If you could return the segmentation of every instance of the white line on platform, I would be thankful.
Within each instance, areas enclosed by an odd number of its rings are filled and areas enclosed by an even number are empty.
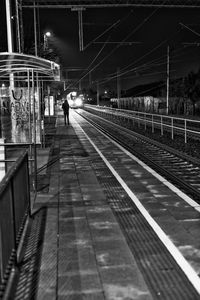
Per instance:
[[[112,166],[108,161],[106,158],[87,134],[82,128],[79,124],[78,124],[81,129],[87,138],[93,146],[102,159],[124,189],[140,211],[145,218],[149,224],[153,229],[159,238],[168,250],[177,263],[185,274],[186,276],[199,294],[200,294],[200,279],[195,271],[183,256],[181,253],[168,237],[161,228],[154,220],[136,196],[130,189],[121,177]],[[117,145],[122,149],[124,148],[122,147],[115,142],[114,143]],[[129,152],[124,149],[127,154]],[[153,173],[156,173],[153,171],[152,169]],[[136,160],[138,160],[137,157]]]

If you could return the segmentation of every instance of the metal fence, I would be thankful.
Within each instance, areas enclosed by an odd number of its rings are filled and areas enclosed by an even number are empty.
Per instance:
[[[19,242],[20,237],[24,226],[27,215],[30,214],[30,198],[29,177],[28,158],[28,154],[26,150],[18,159],[12,167],[7,173],[0,184],[0,281],[1,285],[4,284],[13,265],[17,264],[18,260],[17,255],[17,249]]]
[[[156,114],[152,114],[138,111],[133,111],[121,109],[115,109],[107,107],[95,106],[90,105],[86,105],[85,108],[93,111],[100,112],[102,116],[104,115],[112,119],[116,117],[126,120],[132,121],[134,126],[136,123],[139,128],[143,124],[145,131],[150,126],[152,134],[156,128],[159,130],[161,135],[164,135],[164,132],[169,132],[173,140],[176,133],[181,134],[184,138],[186,144],[189,136],[194,136],[200,140],[200,120],[189,119],[172,116]]]

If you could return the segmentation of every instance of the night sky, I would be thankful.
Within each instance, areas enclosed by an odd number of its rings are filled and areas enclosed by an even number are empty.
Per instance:
[[[127,8],[87,8],[83,13],[83,29],[84,33],[83,40],[85,51],[79,51],[78,18],[78,13],[69,9],[39,9],[40,23],[40,34],[42,43],[44,31],[50,30],[53,34],[49,41],[49,45],[57,52],[61,59],[61,63],[64,68],[68,69],[68,77],[78,79],[85,74],[87,74],[82,80],[82,85],[87,85],[89,80],[88,70],[91,70],[91,78],[94,84],[98,80],[102,88],[116,88],[116,76],[117,70],[124,74],[121,77],[121,86],[123,90],[141,84],[152,82],[156,80],[165,80],[166,76],[167,46],[169,46],[170,52],[170,74],[171,78],[178,78],[193,70],[194,71],[198,70],[200,66],[200,47],[196,43],[200,42],[200,9],[172,8]],[[24,20],[25,40],[26,47],[28,48],[28,43],[33,42],[34,38],[33,33],[33,10],[24,8],[23,13]],[[2,38],[1,51],[7,51],[5,43],[5,23],[0,26],[0,33]],[[101,34],[115,23],[117,24],[103,35]],[[5,22],[1,8],[1,23]],[[95,43],[89,43],[95,39]],[[134,42],[129,44],[122,42]],[[71,69],[80,69],[76,71]],[[98,35],[102,35],[97,39]],[[112,76],[112,80],[108,79]]]

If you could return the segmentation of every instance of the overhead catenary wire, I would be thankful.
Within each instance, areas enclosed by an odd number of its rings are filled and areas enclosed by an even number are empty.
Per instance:
[[[102,59],[93,69],[88,71],[89,72],[85,74],[86,77],[89,73],[90,72],[94,70],[101,64],[109,57],[114,53],[116,49],[132,35],[137,31],[139,30],[141,26],[149,20],[160,8],[161,7],[157,8],[151,13],[133,30],[120,42],[119,43],[115,48],[111,50],[111,52]],[[137,60],[125,67],[125,69],[129,67],[131,65],[139,61],[143,58],[145,57],[159,48],[169,40],[167,39],[163,41],[162,42],[147,53],[143,56]],[[124,76],[122,75],[132,71],[129,70],[124,73],[121,73],[120,71],[120,76]],[[117,78],[118,75],[114,74],[116,75],[113,75],[113,79]],[[81,79],[76,83],[77,85],[81,80]],[[163,1],[163,5],[165,2],[166,1]]]
[[[125,72],[121,72],[120,75],[121,76],[125,75],[132,72],[141,72],[145,70],[146,69],[147,71],[150,67],[151,68],[163,65],[165,66],[166,64],[166,55],[164,55],[159,58],[157,58],[147,63],[145,63],[141,65],[130,69]],[[102,84],[117,78],[117,77],[116,73],[111,73],[114,75],[109,75],[105,78],[103,80],[99,81],[100,83],[101,84]],[[173,58],[177,56],[181,57],[180,56],[180,54],[178,54],[178,52],[179,52],[185,48],[183,47],[180,49],[178,49],[173,52],[177,52],[176,56],[175,54],[171,59],[171,62],[172,64],[176,62],[180,62],[180,63],[184,61],[185,63],[185,59],[179,60],[174,60]],[[193,58],[192,56],[191,58]],[[161,60],[162,58],[162,62]]]
[[[91,68],[93,64],[96,60],[104,48],[107,44],[110,38],[110,35],[104,43],[102,47],[95,57],[92,61],[87,68],[87,73],[83,75],[83,72],[80,76],[82,77],[77,81],[75,81],[77,82],[73,84],[74,87],[76,85],[84,78],[92,71],[98,67],[98,65],[94,67],[91,70]],[[125,17],[120,20],[117,21],[100,35],[90,42],[92,43],[97,40],[97,39],[101,37],[109,30],[114,27],[116,28],[126,20],[130,15],[131,13],[132,15],[132,9]],[[71,85],[69,86],[67,87],[69,88],[71,87]]]
[[[153,76],[159,74],[164,74],[165,73],[164,69],[163,71],[152,72],[150,73],[140,74],[140,77],[146,77]],[[131,79],[136,78],[139,76],[135,74],[135,75],[125,77],[124,79]],[[177,69],[172,69],[171,72],[175,72],[176,70]]]
[[[200,33],[199,33],[192,29],[188,26],[180,22],[179,24],[187,29],[199,37],[200,37]]]
[[[93,70],[95,69],[101,64],[117,50],[120,46],[124,42],[131,36],[148,20],[159,10],[159,8],[155,8],[157,9],[154,9],[152,13],[147,17],[143,20],[142,24],[140,24],[135,28],[120,42],[119,43],[116,47],[112,49],[108,55],[106,55],[94,68],[93,66]],[[84,75],[87,76],[91,71],[90,69],[87,74]],[[77,85],[81,80],[81,79],[76,83]],[[165,2],[164,0],[163,3]]]
[[[157,60],[157,58],[153,60],[148,63],[145,63],[141,65],[127,70],[123,72],[123,68],[120,73],[120,76],[122,76],[132,72],[136,72],[141,70],[142,69],[146,68],[148,69],[152,67],[156,66],[155,62],[161,60],[159,59],[163,59],[163,62],[159,63],[165,65],[166,65],[166,55],[164,55],[159,58]],[[117,74],[116,73],[112,73],[106,77],[107,79],[104,78],[101,82],[100,80],[100,84],[113,80],[117,78]],[[185,51],[186,47],[185,46],[178,49],[174,50],[173,51],[173,57],[176,57],[180,51]],[[132,64],[136,63],[143,58],[145,57],[143,56],[131,64],[129,64],[129,66],[134,65]],[[150,52],[152,52],[157,48],[157,46],[150,50]],[[166,42],[170,40],[166,40],[162,42],[158,45],[165,43],[163,42],[168,43]],[[172,57],[171,59],[171,63],[175,62]],[[148,51],[148,53],[144,55],[146,56],[150,53]],[[181,63],[184,60],[180,60]],[[174,53],[177,53],[175,56]],[[189,44],[187,47],[189,48]],[[179,30],[178,33],[180,32]],[[180,58],[180,53],[179,56]]]
[[[115,50],[132,35],[148,20],[152,17],[159,8],[157,8],[150,14],[133,30],[127,35],[126,36],[121,42],[105,56],[104,56],[102,60],[95,65],[91,70],[89,66],[87,69],[88,70],[84,77],[88,75],[91,71],[93,71],[98,68],[100,64],[101,64],[114,53]],[[133,65],[137,63],[158,49],[168,42],[171,38],[171,37],[167,39],[166,39],[163,41],[162,41],[157,45],[149,51],[139,58],[130,64],[129,64],[123,68],[120,72],[120,77],[136,70],[136,67],[129,69],[128,68]],[[109,81],[118,77],[119,75],[119,74],[117,75],[116,73],[112,73],[112,74],[107,76],[107,79],[99,80],[97,81],[101,84],[106,82],[106,80]],[[179,35],[180,30],[179,31],[174,34],[173,33],[173,39],[178,33]],[[81,77],[76,83],[76,84],[84,78]],[[144,66],[145,65],[142,65],[142,69]],[[166,56],[163,57],[166,58]],[[165,2],[164,0],[163,3]],[[91,63],[90,66],[92,65]]]
[[[132,10],[123,18],[122,19],[122,20],[119,19],[108,28],[100,34],[86,45],[83,50],[86,50],[90,45],[94,43],[101,37],[105,35],[105,33],[106,33],[111,30],[111,29],[116,28],[130,16],[130,13],[131,15],[133,11]]]
[[[90,72],[94,70],[94,69],[95,68],[91,69],[90,68],[94,62],[95,60],[96,62],[96,60],[105,47],[106,45],[106,41],[104,45],[103,45],[98,53],[92,61],[88,67],[87,70],[90,70],[85,74],[82,73],[82,75],[80,79],[78,79],[74,84],[73,82],[73,86],[76,85],[88,75],[89,73]],[[71,85],[66,88],[69,89],[72,85],[71,83]],[[106,39],[109,40],[109,39],[110,38]]]
[[[154,47],[149,51],[142,56],[137,59],[133,62],[129,64],[125,67],[121,69],[120,75],[123,75],[129,72],[130,72],[131,68],[130,70],[125,70],[128,68],[140,61],[144,58],[146,57],[158,49],[165,44],[167,44],[171,38],[167,38],[169,39],[166,39],[162,41],[157,45]],[[180,31],[181,30],[177,30],[179,31],[174,34],[173,33],[173,37],[177,35]],[[165,57],[165,56],[166,55],[162,56]]]
[[[103,35],[109,31],[114,27],[116,27],[117,24],[119,24],[120,20],[118,20],[108,28],[102,33],[99,35],[85,46],[83,50],[86,50],[89,46],[95,42],[96,42],[96,40],[103,36]]]
[[[154,59],[149,62],[145,63],[141,65],[130,69],[124,72],[120,73],[120,76],[122,76],[128,73],[135,72],[143,71],[146,69],[152,68],[153,67],[162,65],[166,65],[166,55],[162,55],[161,57]],[[173,58],[174,57],[179,56],[180,58],[180,52],[185,50],[186,48],[185,46],[178,49],[173,50],[173,56],[171,59],[171,63],[173,63],[175,62]],[[99,80],[99,84],[102,84],[117,78],[117,77],[116,73],[112,73],[112,77],[111,75],[109,75],[105,78],[103,80]],[[88,74],[87,72],[81,79],[77,80],[77,82],[75,84],[86,77]],[[93,65],[94,59],[90,65],[91,67],[92,63]],[[183,60],[181,60],[179,61],[182,62]],[[188,48],[189,50],[189,46],[187,46]],[[101,50],[103,48],[102,46]],[[89,70],[89,65],[88,68]],[[185,60],[184,58],[184,62]],[[96,57],[97,59],[97,56]]]

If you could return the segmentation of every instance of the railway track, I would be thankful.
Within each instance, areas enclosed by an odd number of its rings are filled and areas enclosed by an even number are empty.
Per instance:
[[[134,112],[130,110],[118,110],[107,108],[102,108],[86,106],[85,109],[90,112],[92,112],[100,116],[104,117],[108,119],[112,119],[115,123],[119,123],[123,122],[128,128],[134,127],[134,128],[138,127],[138,129],[142,129],[146,132],[151,131],[152,133],[157,132],[159,135],[164,136],[169,135],[171,140],[173,140],[177,137],[181,137],[186,144],[191,139],[192,139],[199,143],[200,141],[199,121],[190,119],[178,118],[174,117],[170,117],[162,115],[145,114],[140,112]]]
[[[112,138],[128,150],[134,155],[151,167],[168,180],[193,199],[200,204],[200,160],[199,160],[156,141],[134,132],[117,124],[103,118],[82,110],[79,113],[90,122]]]

